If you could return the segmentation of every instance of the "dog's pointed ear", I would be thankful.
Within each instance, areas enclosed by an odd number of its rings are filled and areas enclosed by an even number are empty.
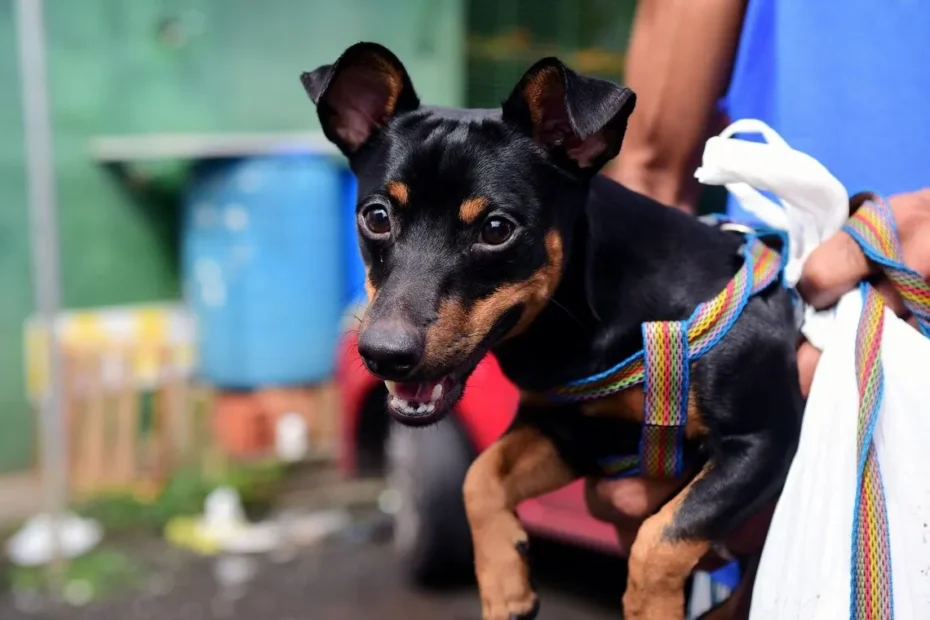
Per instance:
[[[315,103],[324,134],[348,156],[356,152],[395,115],[417,109],[419,101],[405,67],[392,52],[380,44],[364,42],[349,47],[332,65],[325,65],[301,75],[301,81],[310,99]]]
[[[332,74],[333,64],[323,65],[312,71],[302,73],[300,77],[303,86],[307,94],[315,105],[317,105],[324,88]]]
[[[628,119],[635,106],[636,97],[633,91],[604,80],[577,74],[556,58],[551,57],[540,60],[527,71],[503,105],[503,119],[527,133],[548,152],[555,162],[579,171],[592,174],[618,154],[625,134]]]

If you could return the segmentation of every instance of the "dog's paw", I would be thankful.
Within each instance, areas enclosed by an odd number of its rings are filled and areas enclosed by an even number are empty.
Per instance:
[[[528,611],[521,613],[510,613],[508,620],[535,620],[538,614],[540,607],[540,602],[538,596],[534,596],[533,605]]]
[[[499,601],[498,604],[488,602],[484,605],[482,620],[535,620],[539,612],[540,606],[539,598],[532,593],[528,601]]]
[[[482,620],[533,620],[537,616],[539,609],[539,601],[530,577],[528,562],[528,542],[521,539],[508,548],[497,548],[492,562],[481,562],[478,572],[482,603]]]

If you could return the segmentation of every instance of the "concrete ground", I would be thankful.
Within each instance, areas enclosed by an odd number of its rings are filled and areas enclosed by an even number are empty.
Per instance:
[[[332,471],[313,472],[311,480],[295,480],[281,502],[286,509],[318,510],[342,506],[351,510],[352,524],[323,543],[259,556],[234,556],[206,558],[173,548],[160,538],[111,541],[107,545],[129,555],[146,569],[143,585],[114,598],[80,607],[58,605],[42,599],[14,595],[5,584],[0,584],[0,620],[480,620],[480,606],[474,585],[432,592],[417,591],[408,584],[390,543],[390,519],[378,510],[374,499],[383,487],[379,481],[349,483],[339,480]],[[533,540],[530,556],[542,601],[540,620],[603,620],[619,618],[625,572],[620,560],[545,540]]]
[[[408,586],[388,544],[377,536],[360,535],[356,532],[288,557],[205,559],[175,550],[157,541],[134,547],[155,569],[143,590],[84,607],[63,607],[15,597],[8,593],[0,595],[0,618],[7,620],[462,620],[480,620],[480,608],[474,586],[434,592],[421,592]],[[549,542],[536,541],[532,550],[534,569],[542,599],[541,620],[603,620],[620,618],[619,605],[624,570],[618,560]]]

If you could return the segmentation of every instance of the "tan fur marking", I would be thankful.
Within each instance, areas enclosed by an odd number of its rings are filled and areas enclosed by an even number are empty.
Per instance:
[[[505,309],[512,307],[520,302],[524,302],[525,308],[519,322],[506,337],[511,338],[526,330],[548,303],[550,298],[555,292],[560,282],[564,260],[562,239],[554,229],[546,234],[545,243],[547,258],[546,264],[536,272],[527,281],[510,286],[510,291],[501,291],[498,303],[512,300]],[[488,325],[489,330],[494,322],[503,312],[500,312]]]
[[[513,512],[520,501],[562,488],[576,477],[560,458],[553,443],[537,430],[529,427],[518,427],[504,435],[477,458],[469,469],[464,486],[464,499],[475,550],[475,567],[481,596],[483,620],[507,620],[513,614],[524,614],[532,608],[535,598],[529,580],[527,564],[517,551],[517,544],[527,542],[527,534]]]
[[[425,358],[434,364],[451,363],[461,359],[473,351],[487,335],[499,318],[508,310],[522,303],[525,309],[518,323],[505,338],[513,337],[526,329],[545,306],[557,287],[561,276],[563,257],[562,243],[557,231],[548,232],[545,241],[547,256],[546,264],[525,281],[504,286],[488,297],[476,302],[468,312],[459,300],[447,299],[440,304],[437,319],[427,331]]]
[[[459,218],[464,224],[469,224],[477,220],[487,207],[488,203],[487,199],[480,197],[466,199],[461,204],[459,210]]]
[[[613,395],[600,399],[584,403],[581,407],[582,413],[592,416],[605,416],[614,417],[633,422],[642,422],[644,414],[644,402],[645,398],[642,386],[635,386]],[[689,399],[685,433],[688,440],[706,436],[708,432],[701,413],[697,406],[694,390],[689,391]]]
[[[386,191],[396,202],[400,206],[407,206],[409,199],[409,187],[404,183],[397,181],[391,181],[386,184]]]
[[[559,73],[555,68],[549,67],[533,75],[525,84],[523,94],[528,106],[533,126],[537,127],[542,123],[544,111],[546,93],[552,91],[552,86],[551,81],[560,79]],[[559,88],[556,92],[562,93],[562,88],[560,83]]]
[[[672,540],[666,534],[669,526],[673,523],[682,503],[697,480],[701,479],[712,465],[708,463],[686,487],[668,502],[654,515],[645,521],[639,530],[630,552],[628,584],[623,600],[626,620],[684,620],[684,588],[686,580],[700,560],[711,548],[711,541],[695,540]]]
[[[389,91],[385,106],[385,116],[389,116],[393,114],[403,86],[403,81],[401,73],[390,63],[384,59],[378,56],[373,56],[373,68],[385,78]]]

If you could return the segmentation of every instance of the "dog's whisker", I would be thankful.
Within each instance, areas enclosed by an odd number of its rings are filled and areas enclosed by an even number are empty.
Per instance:
[[[552,297],[548,297],[548,301],[558,308],[565,312],[571,319],[577,323],[580,327],[585,328],[585,324],[565,306]]]

